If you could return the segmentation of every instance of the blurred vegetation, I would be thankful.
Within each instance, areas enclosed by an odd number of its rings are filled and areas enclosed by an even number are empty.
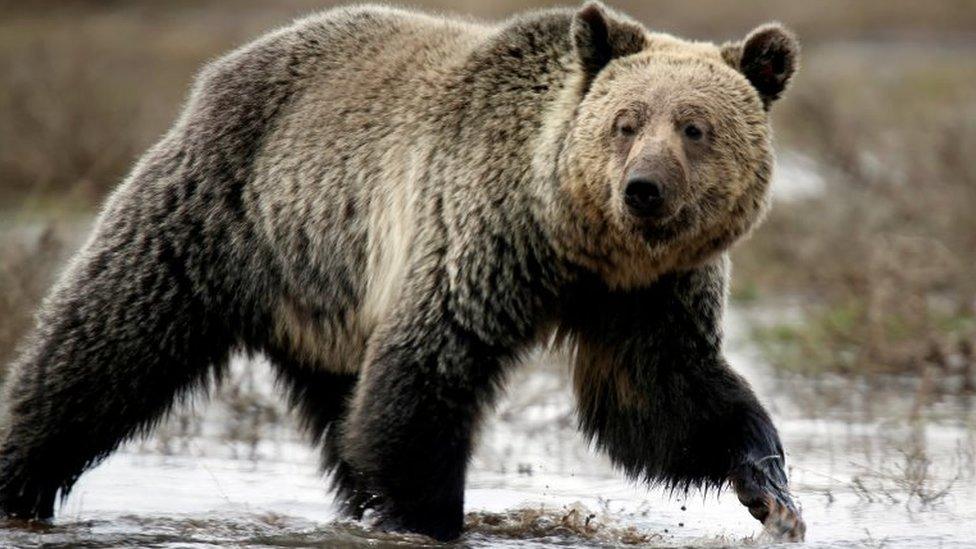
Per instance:
[[[12,357],[23,334],[33,321],[35,309],[53,281],[56,268],[64,260],[66,253],[65,238],[50,224],[39,234],[27,242],[9,237],[6,233],[1,233],[5,238],[0,239],[0,314],[3,318],[0,322],[0,382],[7,364]]]
[[[851,56],[852,45],[822,54],[823,65],[810,65],[786,110],[777,113],[778,120],[789,119],[789,130],[796,133],[794,145],[819,163],[823,185],[820,193],[800,199],[780,201],[753,239],[737,251],[737,295],[755,300],[785,295],[801,296],[803,313],[798,322],[761,326],[756,333],[775,364],[808,374],[829,371],[851,374],[920,373],[930,367],[963,377],[962,388],[973,390],[974,363],[971,351],[976,333],[976,163],[970,153],[976,149],[976,65],[972,48],[934,48],[928,51],[913,45],[883,44]]]
[[[802,313],[797,321],[759,325],[755,332],[773,363],[793,372],[914,373],[933,365],[971,372],[972,343],[976,334],[976,165],[970,155],[976,141],[976,4],[963,0],[921,3],[912,1],[815,2],[759,0],[746,4],[706,0],[693,5],[676,0],[632,1],[610,3],[644,21],[650,28],[717,42],[739,38],[760,22],[777,19],[795,28],[804,44],[803,65],[793,89],[774,110],[778,147],[808,159],[821,185],[814,193],[779,198],[766,224],[735,251],[736,275],[732,296],[743,303],[775,308],[780,299],[800,299]],[[57,267],[77,245],[99,204],[140,155],[173,122],[194,74],[205,61],[269,29],[330,4],[305,0],[219,2],[215,0],[0,2],[0,174],[0,366],[8,363]],[[526,2],[413,1],[410,5],[495,19],[527,8]],[[777,185],[790,186],[789,173]]]

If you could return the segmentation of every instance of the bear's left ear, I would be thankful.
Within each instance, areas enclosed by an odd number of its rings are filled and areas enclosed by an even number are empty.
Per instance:
[[[576,53],[584,73],[584,94],[598,73],[613,59],[642,51],[646,44],[646,31],[641,24],[621,14],[614,12],[599,1],[592,0],[585,3],[573,17],[571,25],[571,34]]]
[[[759,93],[767,111],[773,102],[779,98],[788,85],[797,67],[800,47],[795,35],[779,23],[771,23],[755,28],[743,41],[722,45],[722,58],[731,66],[742,73]]]

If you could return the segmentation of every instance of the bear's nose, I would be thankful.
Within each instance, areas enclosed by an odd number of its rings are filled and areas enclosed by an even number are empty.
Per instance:
[[[625,203],[634,215],[640,217],[649,217],[658,213],[661,209],[663,204],[662,187],[658,182],[644,177],[636,177],[628,180],[625,190],[625,194],[624,199]]]

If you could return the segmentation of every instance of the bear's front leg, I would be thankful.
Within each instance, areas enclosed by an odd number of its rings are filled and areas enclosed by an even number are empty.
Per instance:
[[[378,527],[388,530],[416,532],[441,540],[450,540],[459,536],[462,528],[465,473],[480,412],[491,398],[498,380],[501,353],[498,348],[484,343],[480,337],[467,331],[452,318],[440,298],[434,297],[394,314],[395,320],[377,334],[351,404],[350,414],[344,424],[341,452],[357,476],[357,490],[365,492],[352,499],[378,515]],[[348,509],[354,517],[359,510]]]
[[[731,482],[741,501],[772,535],[783,540],[803,540],[806,527],[789,493],[782,446],[773,422],[745,381],[728,367],[721,350],[721,317],[725,299],[726,261],[719,261],[692,271],[667,275],[648,288],[628,291],[610,291],[597,282],[580,289],[566,309],[565,328],[578,346],[573,379],[578,398],[581,428],[620,466],[633,477],[681,489],[698,486],[719,488]]]

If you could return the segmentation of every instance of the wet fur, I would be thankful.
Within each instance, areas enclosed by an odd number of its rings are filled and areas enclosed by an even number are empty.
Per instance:
[[[640,47],[702,50],[712,63],[722,59],[720,49],[648,33],[627,18],[594,4],[578,19],[568,10],[532,13],[492,26],[385,8],[359,7],[328,11],[276,31],[218,60],[201,71],[181,118],[164,138],[144,156],[105,207],[92,236],[48,296],[6,386],[0,423],[0,514],[31,518],[49,518],[81,474],[133,436],[147,434],[179,398],[220,376],[232,351],[267,354],[312,440],[320,445],[342,506],[354,517],[375,508],[383,526],[451,539],[461,532],[465,470],[478,424],[520,354],[550,335],[554,327],[579,350],[576,369],[581,427],[631,475],[682,487],[721,484],[740,463],[782,451],[767,415],[746,385],[721,359],[719,324],[726,270],[715,266],[719,254],[758,219],[757,206],[744,209],[734,231],[720,230],[676,255],[692,257],[685,273],[664,275],[676,261],[628,267],[625,285],[599,276],[618,239],[588,241],[608,228],[572,220],[600,216],[571,201],[560,167],[568,132],[585,94],[598,87],[606,65]],[[769,173],[759,173],[755,197],[762,197]]]
[[[573,300],[568,303],[560,336],[571,340],[576,351],[573,383],[579,404],[581,429],[632,477],[682,490],[693,486],[722,487],[736,468],[756,465],[785,486],[786,479],[780,468],[783,452],[774,426],[746,382],[728,367],[721,350],[721,318],[725,300],[728,260],[721,259],[693,271],[665,275],[649,288],[623,292],[609,289],[601,280],[582,280]]]

